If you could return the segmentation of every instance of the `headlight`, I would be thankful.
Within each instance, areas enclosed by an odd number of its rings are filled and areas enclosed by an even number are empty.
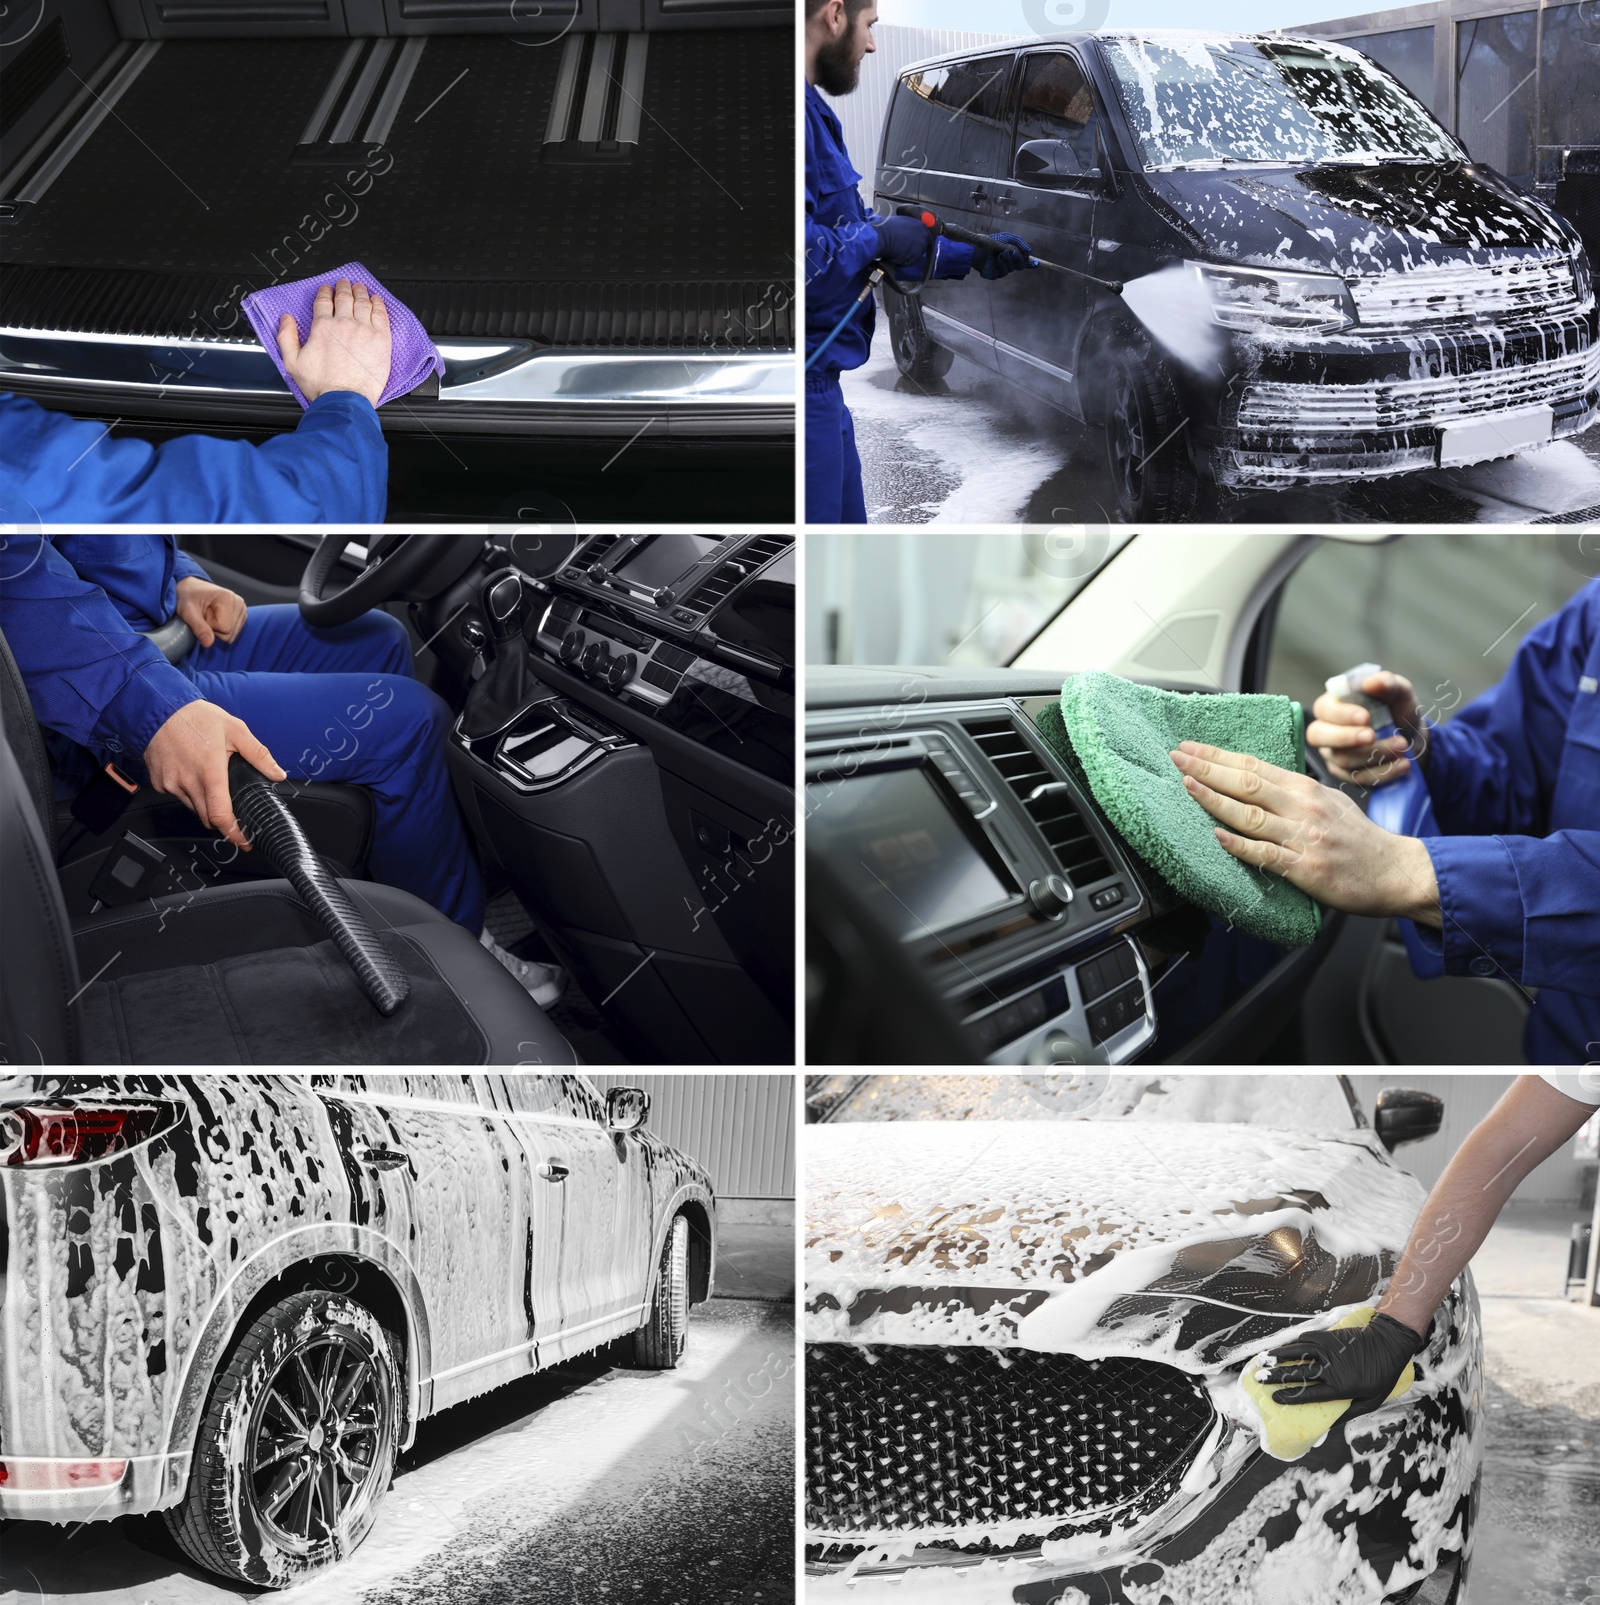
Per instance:
[[[1329,274],[1274,271],[1196,263],[1195,268],[1210,298],[1213,320],[1227,327],[1249,330],[1272,328],[1322,332],[1348,328],[1358,321],[1354,304],[1344,280]]]
[[[1594,285],[1592,270],[1585,249],[1578,245],[1571,260],[1577,298],[1580,305],[1586,305],[1593,297]]]

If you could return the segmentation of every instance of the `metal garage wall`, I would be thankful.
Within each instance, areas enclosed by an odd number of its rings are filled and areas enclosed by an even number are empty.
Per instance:
[[[1349,1079],[1364,1112],[1370,1122],[1378,1093],[1385,1087],[1401,1086],[1433,1093],[1445,1101],[1445,1120],[1438,1136],[1397,1149],[1396,1159],[1430,1189],[1460,1144],[1506,1090],[1514,1079],[1507,1075],[1421,1075],[1399,1068],[1380,1075],[1351,1075]],[[1519,1188],[1513,1198],[1522,1203],[1571,1204],[1576,1210],[1582,1194],[1583,1166],[1573,1158],[1570,1143],[1534,1171]]]
[[[794,1077],[791,1073],[738,1075],[591,1074],[589,1079],[603,1091],[619,1086],[638,1086],[651,1093],[650,1129],[706,1165],[719,1199],[736,1198],[786,1200],[794,1199]]]

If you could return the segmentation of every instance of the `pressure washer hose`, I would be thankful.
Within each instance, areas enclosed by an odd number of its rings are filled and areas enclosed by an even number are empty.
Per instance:
[[[1009,248],[1007,243],[989,235],[976,232],[940,220],[930,211],[914,206],[897,207],[897,215],[917,217],[937,233],[958,243],[965,244],[988,254],[997,254]],[[1030,258],[1033,265],[1090,282],[1118,296],[1122,295],[1124,287],[1122,282],[1103,278],[1034,256]]]
[[[229,787],[236,819],[252,845],[291,886],[339,949],[369,999],[384,1017],[392,1016],[406,1001],[410,991],[409,977],[376,936],[320,855],[315,850],[271,782],[237,753],[229,760]]]

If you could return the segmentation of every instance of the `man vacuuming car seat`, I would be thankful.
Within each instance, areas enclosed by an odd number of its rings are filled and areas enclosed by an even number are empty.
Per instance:
[[[444,746],[452,714],[445,701],[414,678],[413,655],[405,625],[380,609],[328,630],[308,626],[293,603],[248,609],[240,595],[214,583],[171,536],[9,536],[0,552],[0,623],[50,748],[59,787],[73,794],[104,763],[188,805],[208,827],[248,851],[231,806],[227,770],[234,752],[272,778],[346,782],[369,788],[375,809],[371,877],[415,894],[476,935],[541,1004],[553,1003],[565,981],[560,969],[519,959],[495,944],[484,929],[484,885],[474,846],[451,786]],[[197,644],[174,664],[143,633],[177,617],[191,628]]]
[[[1503,680],[1440,726],[1425,719],[1410,681],[1389,671],[1372,674],[1359,690],[1387,707],[1398,733],[1379,741],[1367,709],[1329,694],[1317,699],[1305,741],[1321,750],[1337,780],[1380,786],[1420,769],[1439,829],[1421,838],[1392,834],[1372,821],[1348,794],[1251,757],[1185,741],[1173,755],[1189,792],[1219,823],[1217,838],[1232,855],[1287,879],[1325,906],[1360,915],[1410,918],[1449,974],[1502,978],[1538,990],[1526,1023],[1525,1048],[1530,1063],[1585,1064],[1600,1056],[1600,580],[1594,580],[1525,636]]]
[[[383,522],[386,509],[388,452],[375,408],[389,378],[392,343],[387,309],[364,286],[342,279],[318,290],[305,343],[300,343],[294,317],[284,314],[277,336],[284,365],[310,404],[294,430],[258,445],[197,434],[182,436],[158,446],[136,439],[111,439],[107,425],[50,411],[29,400],[0,391],[0,517],[10,524],[207,523],[359,524]]]
[[[1600,1070],[1521,1076],[1463,1143],[1431,1191],[1415,1223],[1400,1262],[1370,1326],[1320,1332],[1281,1346],[1265,1358],[1267,1369],[1258,1378],[1269,1385],[1292,1384],[1275,1393],[1275,1403],[1295,1405],[1351,1400],[1350,1418],[1378,1409],[1387,1401],[1407,1364],[1426,1347],[1433,1314],[1478,1249],[1521,1181],[1575,1135],[1600,1108]]]
[[[840,373],[864,366],[870,353],[876,313],[869,295],[858,307],[876,263],[912,278],[921,278],[929,250],[936,251],[932,277],[960,279],[973,269],[974,247],[938,236],[915,217],[875,215],[867,210],[858,187],[861,177],[851,163],[838,118],[818,91],[841,97],[857,89],[863,56],[876,51],[871,32],[877,16],[876,0],[806,0],[806,389],[806,518],[816,524],[865,524],[865,496],[853,422],[840,386]],[[992,235],[1005,249],[985,253],[979,271],[991,281],[1033,264],[1030,246],[1016,235]]]

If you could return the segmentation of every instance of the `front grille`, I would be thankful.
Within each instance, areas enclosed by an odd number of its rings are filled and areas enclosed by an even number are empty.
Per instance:
[[[1196,1378],[1157,1362],[1122,1357],[1090,1362],[1071,1355],[983,1348],[812,1344],[806,1349],[807,1528],[848,1545],[852,1535],[925,1532],[938,1544],[940,1532],[1022,1521],[1035,1525],[998,1543],[966,1533],[945,1543],[981,1553],[1000,1553],[1111,1519],[1131,1506],[1153,1510],[1173,1495],[1215,1417],[1209,1397]]]
[[[1500,322],[1533,320],[1576,311],[1579,305],[1571,260],[1562,256],[1426,266],[1348,281],[1363,333],[1473,326],[1485,318]]]
[[[1541,362],[1406,380],[1382,380],[1359,384],[1308,384],[1261,381],[1250,385],[1241,401],[1237,422],[1242,430],[1283,430],[1297,436],[1317,432],[1416,428],[1543,404],[1557,405],[1575,403],[1600,385],[1600,347]]]

